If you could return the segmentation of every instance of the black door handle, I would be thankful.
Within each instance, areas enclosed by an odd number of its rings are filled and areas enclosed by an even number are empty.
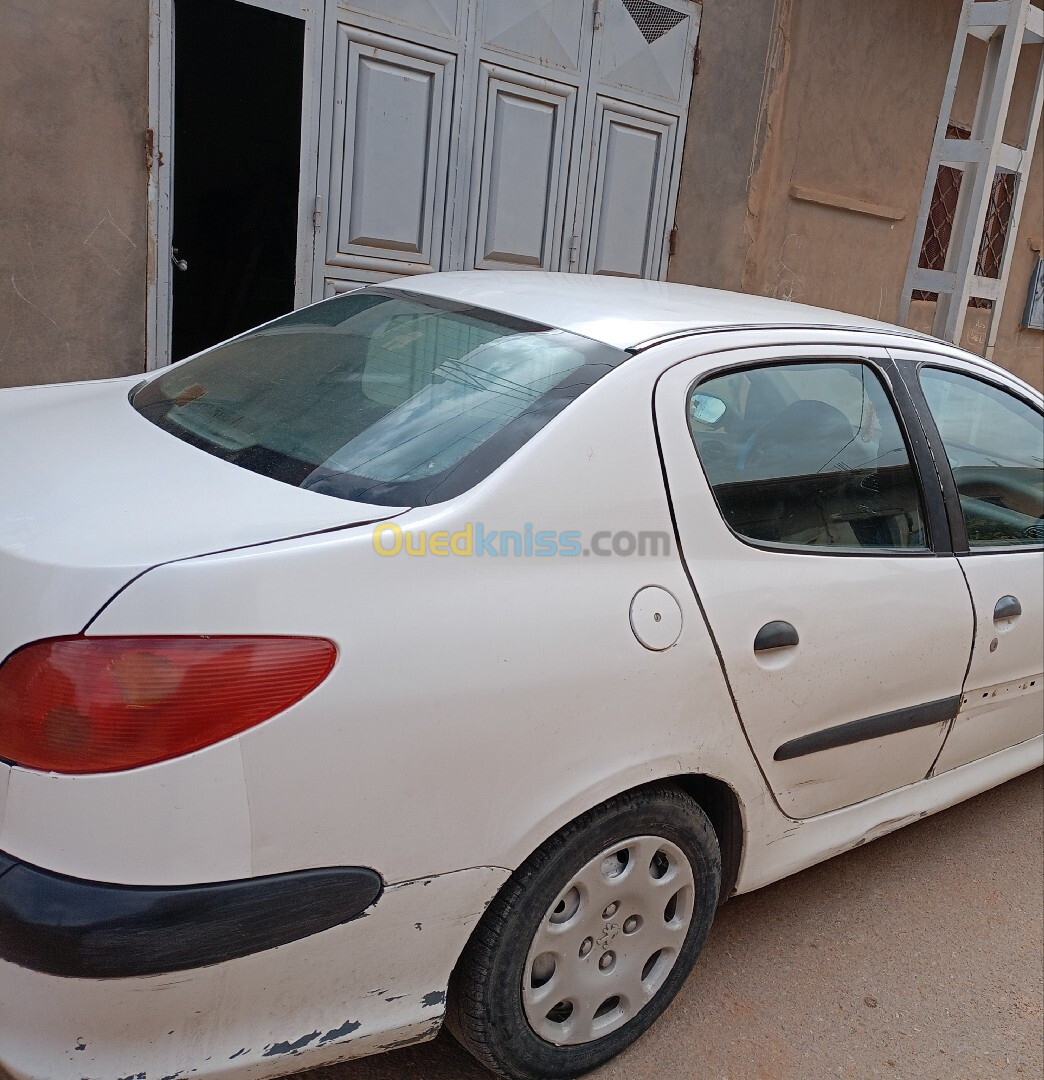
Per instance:
[[[799,634],[793,625],[785,621],[773,621],[764,625],[758,632],[754,641],[754,651],[758,652],[799,645]]]
[[[993,616],[994,620],[998,620],[1016,617],[1022,615],[1022,608],[1020,602],[1015,596],[1009,595],[1005,595],[998,600],[995,607]]]

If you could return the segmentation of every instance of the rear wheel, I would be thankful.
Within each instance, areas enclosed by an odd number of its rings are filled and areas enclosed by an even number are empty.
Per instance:
[[[511,878],[484,914],[453,975],[447,1021],[456,1038],[487,1067],[512,1080],[576,1077],[600,1065],[638,1038],[664,1010],[685,980],[705,942],[717,903],[720,880],[720,859],[716,834],[703,812],[691,799],[675,789],[647,789],[626,794],[585,814],[546,842]]]

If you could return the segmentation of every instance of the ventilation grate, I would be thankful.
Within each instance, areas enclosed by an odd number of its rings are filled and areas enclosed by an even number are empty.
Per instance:
[[[622,0],[625,6],[647,43],[651,44],[687,18],[686,14],[648,0]]]

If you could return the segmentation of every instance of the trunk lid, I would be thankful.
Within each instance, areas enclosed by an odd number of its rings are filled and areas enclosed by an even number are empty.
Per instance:
[[[224,462],[170,435],[140,416],[127,400],[135,378],[0,390],[0,660],[23,643],[43,637],[79,632],[111,596],[134,577],[152,566],[193,556],[386,519],[405,509],[352,502],[290,486]]]

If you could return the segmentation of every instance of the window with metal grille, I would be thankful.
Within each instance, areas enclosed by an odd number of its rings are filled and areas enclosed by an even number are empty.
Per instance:
[[[949,166],[940,166],[938,173],[919,260],[919,267],[940,271],[944,269],[963,175],[963,170]],[[995,177],[975,269],[976,277],[999,278],[1003,252],[1015,196],[1016,174],[998,169]],[[947,139],[969,139],[971,132],[967,127],[951,124],[947,128]],[[938,293],[915,289],[913,300],[938,301]],[[992,301],[973,297],[968,306],[986,308],[992,307]]]

